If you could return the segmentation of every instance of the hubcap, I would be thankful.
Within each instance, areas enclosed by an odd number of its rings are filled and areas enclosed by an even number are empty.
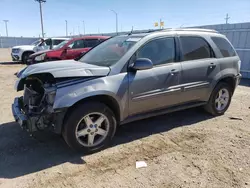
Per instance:
[[[225,109],[228,104],[229,100],[229,91],[225,88],[221,88],[223,89],[219,90],[218,94],[217,94],[215,102],[215,106],[218,111],[221,111]]]
[[[103,114],[98,112],[94,112],[89,114],[88,114],[81,119],[78,123],[76,129],[75,134],[78,142],[85,147],[92,147],[97,145],[101,143],[107,136],[110,126],[110,124],[108,118]]]

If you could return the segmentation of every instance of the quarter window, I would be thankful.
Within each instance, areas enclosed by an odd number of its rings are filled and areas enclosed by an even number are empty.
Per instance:
[[[223,38],[217,37],[212,37],[213,42],[214,42],[220,51],[224,58],[225,57],[229,57],[236,56],[236,52],[235,51],[229,42]]]
[[[212,51],[210,47],[206,41],[202,38],[198,37],[180,37],[181,44],[182,48],[182,60],[185,61],[201,59],[210,58],[213,56],[212,53]]]
[[[168,63],[176,61],[175,60],[175,43],[174,38],[160,38],[162,39],[157,39],[149,42],[139,50],[137,54],[137,58],[147,58],[151,60],[154,65],[159,65]]]

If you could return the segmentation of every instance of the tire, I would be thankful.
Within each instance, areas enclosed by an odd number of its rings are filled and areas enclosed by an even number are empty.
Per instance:
[[[67,116],[65,121],[62,133],[63,137],[66,142],[73,150],[87,152],[85,153],[90,153],[98,151],[107,147],[111,141],[115,133],[117,124],[114,113],[105,104],[97,102],[86,102],[81,104],[80,104],[74,108],[72,112]],[[101,117],[101,115],[104,119],[101,124],[95,121]],[[105,130],[105,136],[99,135],[101,130],[103,135],[103,130]],[[76,135],[81,133],[79,132],[82,131],[84,135],[79,137]],[[90,138],[93,138],[93,144],[89,144],[91,143]],[[100,115],[100,117],[97,116]]]
[[[228,84],[224,82],[219,82],[214,89],[212,93],[208,102],[205,107],[204,107],[207,112],[215,116],[223,115],[227,110],[230,105],[232,96],[232,89],[229,84]],[[221,102],[219,102],[221,104],[221,108],[219,108],[220,106],[219,107],[218,101],[221,101],[217,98],[220,96],[219,92],[222,91],[223,96],[227,96],[226,94],[228,91],[228,97],[221,97],[224,104],[223,103],[223,106]],[[224,95],[223,93],[224,91]]]
[[[24,54],[22,56],[22,63],[28,65],[28,59],[31,54],[33,54],[33,52],[24,52]]]

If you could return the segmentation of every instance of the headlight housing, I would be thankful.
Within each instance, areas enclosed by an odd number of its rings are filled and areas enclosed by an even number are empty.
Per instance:
[[[13,48],[12,51],[12,53],[19,53],[20,52],[20,48]]]
[[[44,53],[40,55],[36,57],[35,56],[35,61],[43,61],[45,59],[46,53]]]

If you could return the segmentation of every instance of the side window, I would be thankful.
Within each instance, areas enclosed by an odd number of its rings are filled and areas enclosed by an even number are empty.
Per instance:
[[[151,41],[144,46],[139,50],[137,54],[137,58],[146,58],[150,59],[153,63],[155,65],[159,65],[168,63],[176,61],[175,60],[175,43],[174,38],[160,38],[162,39],[158,39]]]
[[[226,39],[218,37],[211,37],[211,38],[218,48],[223,56],[224,57],[229,57],[236,56],[236,52],[235,51],[231,45]]]
[[[64,41],[65,40],[60,40],[56,39],[58,40],[53,40],[53,45],[57,45]]]
[[[78,40],[74,41],[70,44],[68,46],[69,48],[74,49],[85,48],[84,40]]]
[[[205,40],[205,39],[198,37],[189,37],[183,36],[185,37],[180,37],[181,45],[182,49],[183,61],[195,60],[200,59],[210,58],[213,57],[211,48]]]
[[[98,44],[99,44],[99,40],[97,39],[87,39],[86,41],[85,39],[86,45],[87,48],[92,48]]]
[[[52,39],[47,39],[43,42],[48,46],[50,46],[52,43]]]

